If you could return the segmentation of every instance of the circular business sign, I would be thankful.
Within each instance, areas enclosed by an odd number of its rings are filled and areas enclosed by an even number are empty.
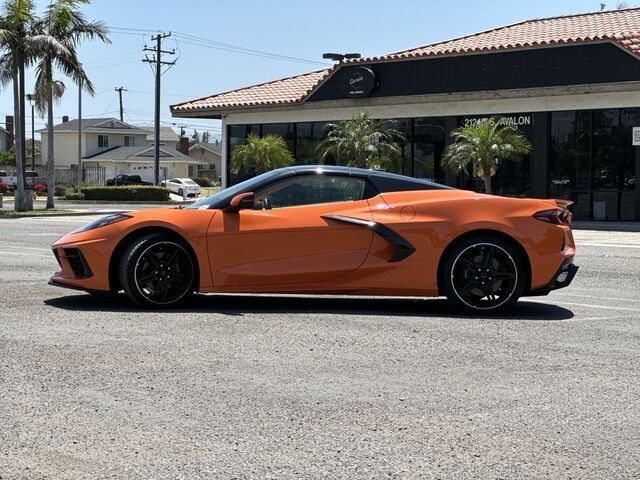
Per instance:
[[[345,69],[340,79],[340,89],[341,93],[348,97],[355,98],[364,97],[370,94],[376,83],[376,78],[374,73],[370,68],[358,66]]]

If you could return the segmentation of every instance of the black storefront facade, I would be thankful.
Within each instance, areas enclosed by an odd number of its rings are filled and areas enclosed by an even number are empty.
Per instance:
[[[326,124],[334,120],[349,118],[362,110],[401,131],[406,139],[400,155],[392,161],[390,170],[467,189],[484,190],[481,182],[466,175],[444,170],[439,162],[455,128],[483,121],[502,122],[518,126],[529,138],[534,148],[530,156],[519,161],[498,161],[498,172],[492,181],[497,195],[571,199],[575,203],[573,216],[577,219],[640,221],[640,194],[635,185],[636,174],[640,169],[639,147],[632,146],[633,127],[640,127],[640,59],[612,42],[591,42],[582,44],[410,59],[344,63],[335,68],[298,102],[287,105],[263,105],[210,109],[202,117],[223,119],[223,163],[227,169],[223,174],[226,185],[233,184],[250,174],[233,175],[228,171],[230,152],[250,134],[264,135],[272,133],[284,136],[298,164],[318,163],[316,147],[327,131]]]

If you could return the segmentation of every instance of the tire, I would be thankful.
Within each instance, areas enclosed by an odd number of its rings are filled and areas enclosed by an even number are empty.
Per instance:
[[[190,297],[196,288],[196,262],[186,245],[171,235],[164,233],[153,233],[134,240],[124,251],[120,261],[119,276],[122,287],[129,298],[138,305],[147,308],[172,308],[178,306]]]
[[[181,189],[178,190],[178,195],[181,196],[183,196],[183,190]]]
[[[492,314],[503,312],[513,306],[523,293],[527,280],[527,274],[524,261],[519,251],[509,242],[498,237],[481,235],[465,239],[451,250],[446,258],[441,279],[442,291],[449,301],[456,309],[473,315]]]

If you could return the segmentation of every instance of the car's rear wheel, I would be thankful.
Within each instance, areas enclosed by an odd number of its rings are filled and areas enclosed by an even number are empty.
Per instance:
[[[450,251],[445,263],[442,280],[443,292],[452,304],[463,311],[477,315],[497,313],[511,307],[523,293],[526,282],[526,272],[523,261],[518,250],[509,242],[497,237],[485,236],[478,236],[466,239],[457,245]]]
[[[192,294],[196,287],[196,273],[195,260],[186,246],[172,236],[164,233],[156,233],[144,236],[133,241],[124,251],[120,261],[120,282],[125,292],[131,300],[144,307],[167,308],[177,306]]]

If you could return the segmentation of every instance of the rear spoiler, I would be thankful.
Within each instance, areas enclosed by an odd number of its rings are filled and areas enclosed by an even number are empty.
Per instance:
[[[561,209],[565,211],[569,211],[569,212],[573,209],[569,208],[575,203],[573,201],[562,199],[552,199],[553,202],[555,202],[556,206]]]

